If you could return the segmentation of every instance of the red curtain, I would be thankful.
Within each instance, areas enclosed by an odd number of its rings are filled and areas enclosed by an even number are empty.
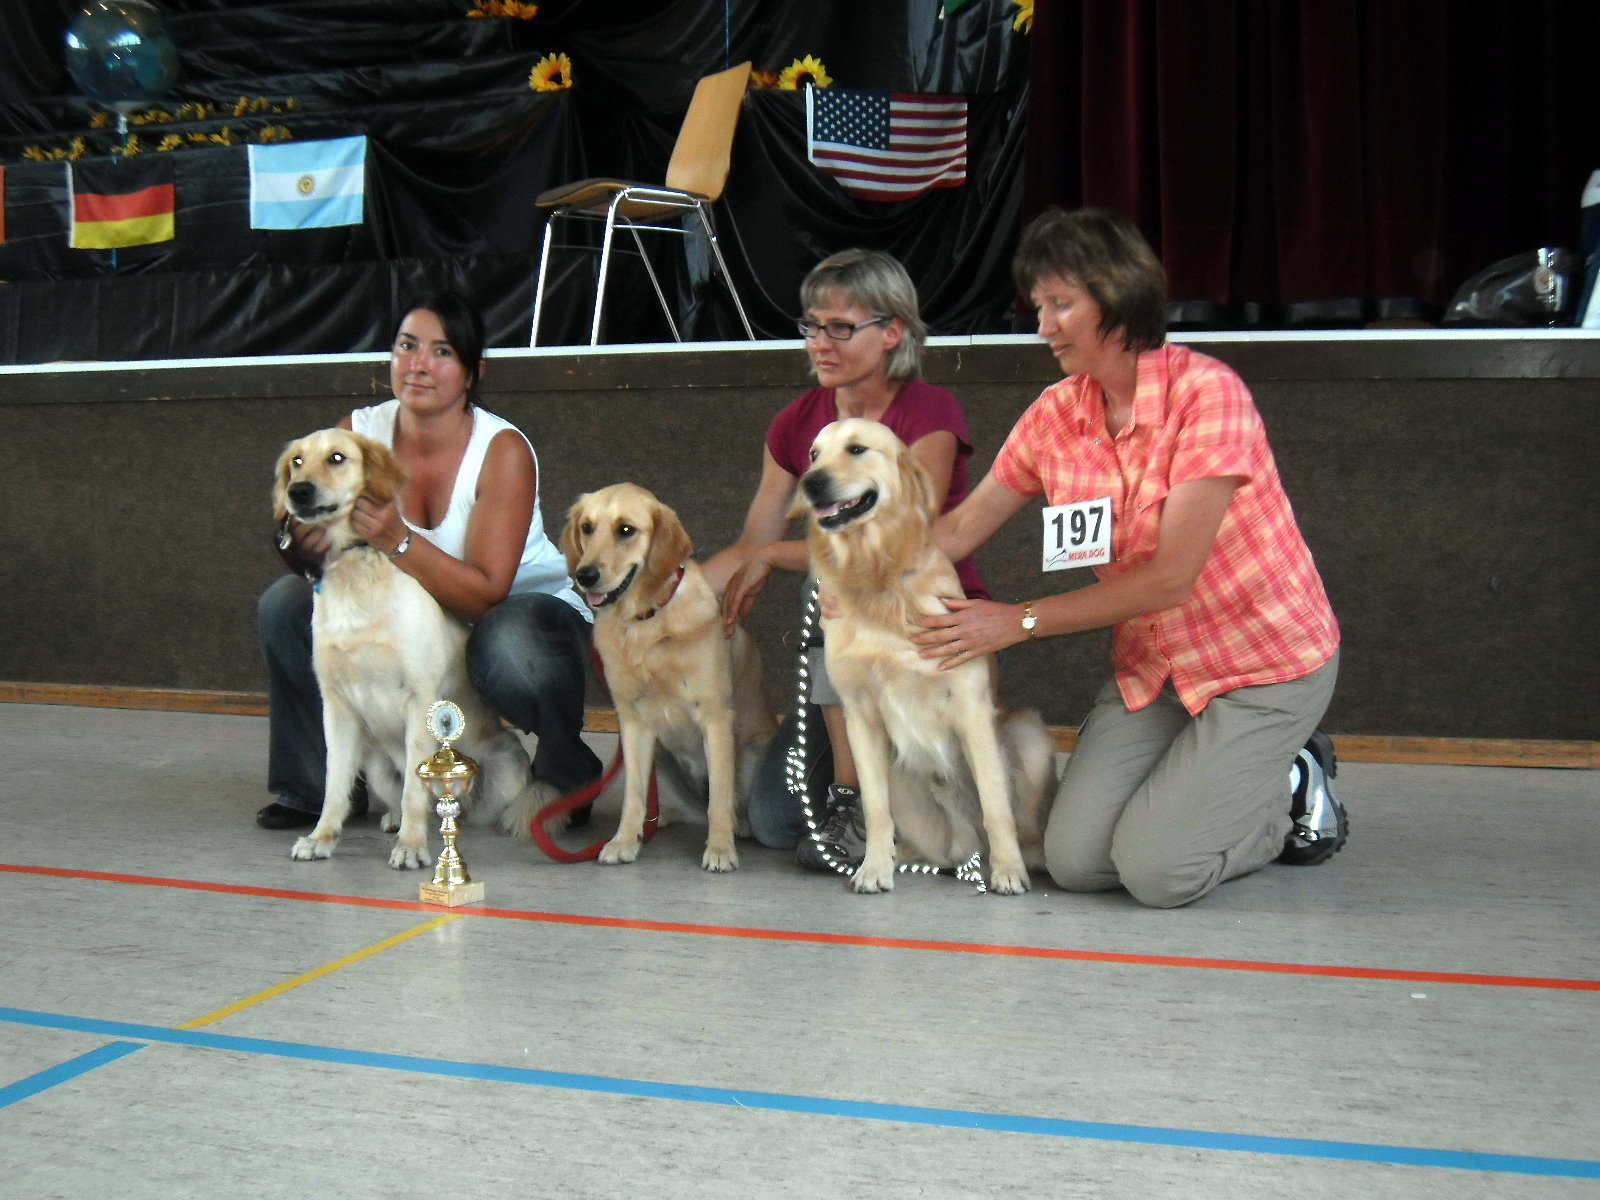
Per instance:
[[[1052,204],[1113,206],[1133,216],[1163,256],[1177,325],[1354,325],[1387,317],[1435,317],[1464,279],[1498,259],[1544,245],[1576,247],[1580,194],[1590,171],[1600,166],[1600,7],[1591,0],[1538,0],[1502,6],[1424,0],[1045,0],[1035,7],[1024,216]]]

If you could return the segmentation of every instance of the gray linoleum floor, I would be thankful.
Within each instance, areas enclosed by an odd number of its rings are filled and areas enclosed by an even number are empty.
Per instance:
[[[266,724],[257,718],[0,704],[0,903],[0,1196],[13,1197],[695,1197],[1543,1197],[1600,1195],[1600,883],[1596,773],[1346,764],[1337,783],[1355,828],[1345,852],[1315,869],[1271,867],[1181,911],[1145,911],[1122,895],[1068,896],[1041,879],[1026,898],[986,896],[949,877],[902,877],[893,894],[865,898],[749,843],[734,875],[702,874],[695,827],[668,828],[630,868],[550,864],[530,845],[468,827],[461,849],[488,892],[483,909],[450,912],[417,904],[418,873],[393,872],[374,817],[355,821],[331,862],[292,863],[288,835],[257,830]]]

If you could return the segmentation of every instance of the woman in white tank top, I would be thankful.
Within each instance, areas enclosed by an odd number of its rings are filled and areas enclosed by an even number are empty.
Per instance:
[[[598,776],[602,765],[581,739],[585,669],[592,617],[569,583],[562,555],[545,534],[538,496],[538,465],[532,446],[516,427],[475,405],[474,394],[483,373],[484,323],[474,308],[458,294],[440,293],[416,301],[401,319],[392,345],[389,377],[396,399],[352,413],[339,424],[389,445],[409,470],[408,484],[395,501],[380,503],[363,496],[351,521],[357,532],[472,628],[467,651],[471,681],[504,719],[539,738],[532,772],[556,797]],[[268,666],[270,735],[268,788],[277,798],[257,814],[257,823],[272,830],[311,824],[321,809],[324,760],[319,693],[311,666],[309,583],[298,574],[277,580],[260,600],[258,630]],[[316,559],[321,549],[320,534],[308,532],[292,547],[298,557]]]

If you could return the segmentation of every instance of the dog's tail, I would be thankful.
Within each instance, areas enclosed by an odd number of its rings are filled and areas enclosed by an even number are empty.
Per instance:
[[[524,786],[511,797],[499,814],[500,827],[507,833],[524,841],[532,840],[532,823],[535,816],[543,809],[560,798],[560,794],[554,786],[544,781],[528,779],[524,772]]]

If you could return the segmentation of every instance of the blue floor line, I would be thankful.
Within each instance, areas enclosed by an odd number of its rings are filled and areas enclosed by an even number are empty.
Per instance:
[[[1242,1134],[987,1113],[696,1086],[388,1054],[100,1020],[0,1007],[0,1021],[125,1039],[449,1077],[746,1108],[1088,1140],[1553,1177],[1600,1179],[1600,1161]],[[0,1096],[37,1081],[28,1095],[137,1049],[121,1042],[104,1048],[100,1062],[87,1055],[51,1072],[44,1072],[0,1092]]]
[[[114,1042],[8,1085],[0,1086],[0,1108],[6,1107],[82,1075],[143,1048],[144,1043]]]

